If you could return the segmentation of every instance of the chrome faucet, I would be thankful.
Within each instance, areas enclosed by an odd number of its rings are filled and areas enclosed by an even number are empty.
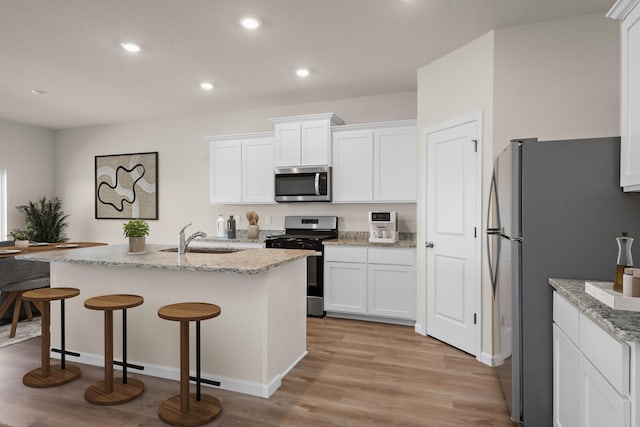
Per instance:
[[[179,239],[178,254],[182,254],[186,253],[187,248],[193,239],[197,237],[207,237],[206,233],[202,232],[203,231],[198,231],[185,239],[185,235],[184,231],[188,226],[193,225],[190,223],[185,226],[180,230],[179,235]]]

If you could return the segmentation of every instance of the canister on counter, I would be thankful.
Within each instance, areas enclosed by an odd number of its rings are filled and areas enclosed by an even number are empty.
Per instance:
[[[632,297],[640,297],[640,269],[636,269],[633,274],[633,276],[631,294]]]
[[[636,297],[640,296],[640,268],[629,267],[624,269],[623,282],[623,296],[628,297]]]

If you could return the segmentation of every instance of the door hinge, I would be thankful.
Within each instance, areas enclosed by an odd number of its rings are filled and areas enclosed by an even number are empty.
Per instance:
[[[477,152],[478,140],[474,139],[472,141],[474,144],[474,152]]]
[[[474,325],[477,324],[477,313],[474,313],[473,320]]]
[[[477,238],[477,227],[474,227],[474,238]]]

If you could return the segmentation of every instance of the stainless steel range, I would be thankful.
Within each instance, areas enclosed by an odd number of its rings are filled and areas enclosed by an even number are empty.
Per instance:
[[[295,249],[304,249],[316,251],[316,255],[307,258],[307,315],[321,317],[325,315],[323,298],[324,290],[323,282],[324,240],[338,238],[338,218],[334,216],[285,216],[285,234],[266,237],[266,248]]]

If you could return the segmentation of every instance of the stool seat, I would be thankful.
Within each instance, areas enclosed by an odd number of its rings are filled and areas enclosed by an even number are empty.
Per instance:
[[[162,307],[158,310],[158,316],[166,320],[177,321],[195,321],[204,320],[216,317],[220,315],[221,311],[220,307],[214,304],[197,302],[186,302],[167,305]]]
[[[115,405],[128,402],[140,396],[144,390],[144,384],[140,380],[133,378],[127,378],[127,360],[126,351],[127,347],[126,328],[126,310],[144,304],[144,298],[138,295],[124,294],[109,294],[90,298],[84,301],[85,308],[93,310],[100,310],[104,312],[104,341],[105,355],[104,380],[90,385],[85,391],[85,399],[92,404],[101,405]],[[122,353],[123,378],[113,379],[113,310],[122,310],[123,322],[122,320],[123,337]]]
[[[222,406],[219,400],[212,396],[201,394],[200,389],[201,378],[200,365],[200,321],[216,317],[221,314],[221,308],[214,304],[199,302],[187,302],[167,305],[158,309],[158,316],[163,319],[180,322],[180,394],[170,397],[162,402],[158,410],[159,419],[169,424],[182,427],[203,425],[209,423],[221,413]],[[196,393],[189,393],[189,324],[192,320],[196,322]]]
[[[80,368],[74,365],[65,363],[64,299],[75,297],[80,294],[80,290],[75,288],[60,287],[58,288],[43,288],[30,290],[23,293],[22,298],[35,303],[42,314],[41,327],[41,367],[33,370],[23,376],[23,384],[30,387],[39,388],[51,387],[61,385],[71,381],[80,375]],[[61,365],[50,366],[50,301],[61,300],[61,339],[62,343],[61,354]]]
[[[59,287],[61,288],[45,288],[35,289],[27,291],[22,294],[23,299],[30,300],[36,302],[48,302],[56,300],[60,300],[69,298],[74,297],[80,294],[79,289],[73,288]]]
[[[96,310],[114,310],[127,309],[141,305],[144,301],[143,297],[137,295],[123,294],[114,294],[110,295],[106,295],[94,297],[85,300],[84,305],[86,308]]]

